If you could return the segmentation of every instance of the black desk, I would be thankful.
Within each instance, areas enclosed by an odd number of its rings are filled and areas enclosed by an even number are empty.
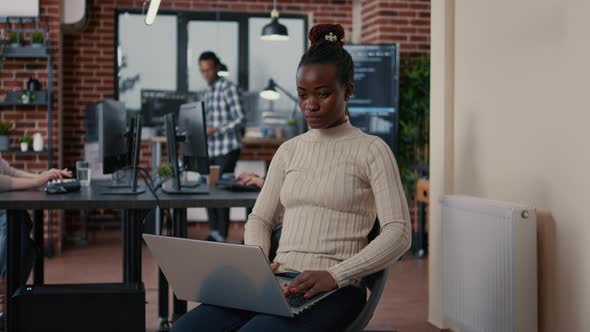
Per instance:
[[[173,209],[173,232],[172,236],[187,238],[187,208],[220,208],[241,207],[252,208],[254,205],[259,192],[233,192],[228,190],[216,189],[207,194],[195,195],[174,195],[166,194],[160,191],[157,192],[160,209]],[[168,285],[166,280],[161,271],[159,269],[159,289],[158,312],[160,320],[160,331],[166,331],[168,328]],[[174,295],[173,314],[173,321],[181,315],[187,312],[187,306],[186,301],[178,300]]]
[[[6,316],[6,331],[15,331],[16,320],[19,316],[12,296],[18,288],[25,286],[20,284],[21,277],[20,259],[14,259],[20,257],[20,241],[21,223],[15,222],[14,218],[15,210],[34,209],[34,238],[39,248],[43,249],[43,210],[62,209],[120,209],[124,211],[122,230],[123,234],[123,282],[132,286],[143,286],[141,279],[141,244],[142,222],[146,214],[152,209],[156,207],[156,200],[149,191],[140,195],[130,196],[100,195],[101,188],[99,183],[94,183],[89,187],[83,187],[80,192],[57,195],[48,195],[41,191],[25,191],[0,193],[0,209],[7,209],[7,259]],[[34,267],[34,285],[43,285],[43,255],[36,260]],[[141,309],[145,316],[145,304]],[[117,322],[112,325],[116,326]]]

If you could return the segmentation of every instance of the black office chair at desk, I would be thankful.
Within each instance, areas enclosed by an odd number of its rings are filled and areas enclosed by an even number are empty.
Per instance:
[[[387,278],[388,268],[385,269],[372,274],[363,278],[363,282],[370,293],[366,303],[358,316],[347,328],[344,332],[358,332],[363,331],[371,319],[383,292]],[[276,255],[281,234],[282,228],[280,224],[273,232],[271,236],[271,246],[269,256],[271,262]],[[368,236],[369,243],[380,233],[380,226],[378,221],[376,221]]]

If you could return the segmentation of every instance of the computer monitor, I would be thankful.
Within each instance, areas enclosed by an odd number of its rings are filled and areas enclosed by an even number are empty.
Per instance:
[[[181,105],[179,113],[178,128],[178,132],[179,136],[183,136],[184,140],[180,144],[180,149],[183,159],[184,169],[202,174],[209,174],[209,160],[206,127],[206,116],[204,110],[204,102],[195,102]]]
[[[192,188],[192,185],[182,185],[180,177],[181,170],[179,166],[177,148],[178,143],[182,144],[181,151],[188,170],[196,171],[202,174],[209,174],[209,165],[207,149],[206,128],[204,109],[204,104],[200,102],[182,105],[179,113],[182,114],[181,121],[179,121],[179,130],[177,133],[177,123],[175,114],[171,113],[165,116],[168,158],[173,168],[173,188],[162,188],[162,191],[168,194],[207,194],[209,190],[203,187]]]
[[[191,101],[196,97],[193,94],[189,93],[174,91],[141,89],[141,110],[143,125],[146,126],[159,126],[164,124],[163,117],[169,113],[173,113],[177,116],[181,105]]]
[[[120,102],[112,100],[103,100],[98,106],[99,140],[99,147],[102,163],[103,161],[103,174],[110,174],[120,170],[131,169],[131,178],[129,182],[122,185],[110,186],[120,188],[120,190],[102,192],[102,194],[139,194],[145,191],[137,187],[137,166],[139,162],[139,154],[141,146],[141,129],[142,125],[141,118],[139,114],[131,118],[130,124],[128,129],[127,113],[124,104]]]
[[[105,100],[97,103],[98,119],[99,153],[102,161],[104,174],[111,174],[130,165],[129,153],[130,133],[127,127],[127,115],[125,106],[123,103],[113,100]]]

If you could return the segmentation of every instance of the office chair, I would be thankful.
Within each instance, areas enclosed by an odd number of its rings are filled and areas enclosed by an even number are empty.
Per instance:
[[[347,328],[344,332],[360,332],[367,326],[373,315],[384,289],[387,278],[388,268],[374,273],[363,278],[363,282],[370,292],[370,294],[365,305],[360,313],[356,318]],[[278,225],[273,231],[271,235],[271,246],[269,256],[271,262],[276,255],[281,234],[282,229],[282,225]],[[378,220],[377,220],[374,225],[368,236],[369,243],[380,233],[380,226]]]

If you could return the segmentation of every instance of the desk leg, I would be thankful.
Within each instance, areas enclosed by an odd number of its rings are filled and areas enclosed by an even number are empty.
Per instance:
[[[34,264],[33,279],[33,285],[42,285],[44,282],[44,236],[43,238],[44,228],[43,222],[44,217],[43,210],[34,210],[33,222],[34,224],[33,232],[33,236],[37,253]]]
[[[418,202],[418,219],[417,242],[417,250],[418,248],[417,255],[419,257],[426,257],[425,238],[425,217],[426,219],[425,211],[425,203]]]
[[[173,214],[173,236],[176,237],[187,238],[187,212],[186,207],[182,209],[174,209]],[[173,301],[173,321],[174,321],[187,311],[187,302],[183,300],[179,300],[174,294]]]
[[[21,281],[21,263],[20,259],[21,255],[21,243],[22,223],[17,217],[18,211],[14,210],[7,210],[7,266],[6,289],[6,305],[5,307],[6,319],[5,323],[7,332],[17,331],[15,324],[18,317],[17,309],[15,305],[15,301],[12,296],[17,289],[22,286]]]
[[[141,283],[142,279],[141,273],[142,269],[141,262],[142,258],[141,249],[141,237],[143,230],[143,220],[149,211],[147,210],[133,210],[124,210],[123,229],[123,281],[126,283]]]
[[[159,332],[169,331],[169,325],[168,316],[169,312],[168,308],[169,304],[169,286],[166,278],[159,267],[157,268],[158,280],[158,302]],[[157,207],[156,212],[157,221],[162,221],[164,220],[161,209]],[[156,227],[156,231],[157,235],[162,235],[162,230],[163,222],[157,222]]]

